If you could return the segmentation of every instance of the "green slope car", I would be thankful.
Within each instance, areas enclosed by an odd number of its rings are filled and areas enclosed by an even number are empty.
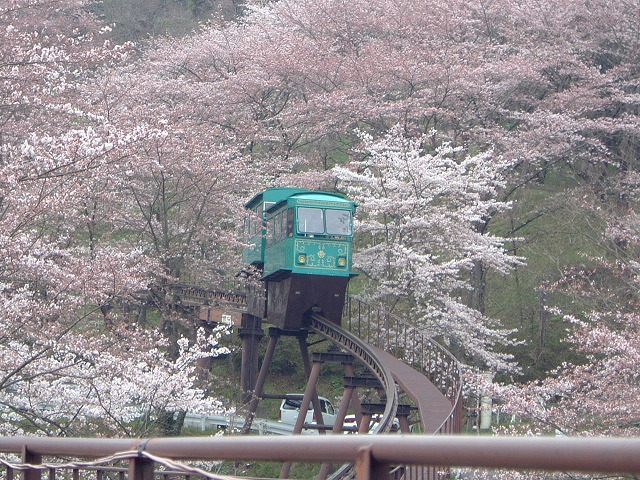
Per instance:
[[[305,313],[301,308],[313,308],[338,323],[348,280],[354,273],[352,268],[353,219],[357,204],[338,193],[290,188],[272,188],[258,194],[245,205],[252,212],[245,226],[248,242],[243,254],[244,262],[262,270],[262,280],[266,283],[268,303],[267,308],[267,320],[284,328],[300,323],[291,316],[300,317]],[[287,318],[277,320],[274,315]],[[292,312],[286,311],[289,307],[294,308]]]

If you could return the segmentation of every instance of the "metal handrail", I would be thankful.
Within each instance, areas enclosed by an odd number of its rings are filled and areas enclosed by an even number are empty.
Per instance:
[[[153,480],[155,463],[169,464],[174,470],[184,468],[177,461],[190,460],[220,461],[239,461],[355,462],[359,478],[389,478],[388,465],[398,463],[415,466],[451,465],[484,468],[531,469],[629,474],[640,474],[640,438],[612,438],[494,437],[431,435],[334,435],[332,436],[279,437],[267,436],[162,438],[130,440],[112,439],[13,437],[0,437],[0,453],[28,454],[31,463],[14,464],[2,461],[7,469],[30,470],[36,469],[54,471],[58,468],[89,469],[87,463],[44,463],[40,460],[32,460],[46,456],[81,458],[109,457],[119,460],[129,460],[129,479]],[[192,467],[184,466],[185,476],[195,473]]]

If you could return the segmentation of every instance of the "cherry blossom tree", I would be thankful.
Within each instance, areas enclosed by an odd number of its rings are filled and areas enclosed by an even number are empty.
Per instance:
[[[466,2],[361,2],[285,0],[257,8],[240,24],[215,25],[188,39],[163,41],[148,55],[149,75],[172,79],[168,92],[195,104],[199,118],[211,127],[210,136],[249,155],[268,182],[285,172],[327,168],[346,159],[357,140],[352,134],[354,127],[365,124],[370,131],[381,133],[400,122],[408,135],[429,134],[431,149],[446,141],[483,150],[491,149],[514,162],[510,193],[553,170],[596,181],[623,156],[632,159],[635,125],[633,114],[633,68],[636,58],[633,6],[610,8],[607,2],[558,4],[555,0],[532,6],[525,2],[490,1],[478,4]]]
[[[193,344],[184,338],[179,341],[180,351],[177,361],[170,360],[165,353],[166,340],[152,332],[129,327],[119,332],[122,338],[114,339],[113,335],[83,332],[75,334],[58,335],[46,341],[39,337],[33,337],[33,345],[27,345],[23,336],[9,342],[3,350],[3,367],[14,368],[3,376],[2,403],[2,431],[4,435],[30,434],[51,434],[67,436],[77,436],[101,434],[134,436],[172,434],[175,427],[165,414],[183,411],[206,414],[224,409],[219,399],[208,396],[202,388],[196,387],[196,360],[226,352],[226,347],[218,347],[218,340],[225,329],[221,328],[213,335],[207,336],[201,330],[197,342]],[[10,363],[7,352],[10,348],[15,360]],[[131,346],[128,351],[122,346],[124,342]]]
[[[559,434],[575,436],[590,435],[615,435],[638,436],[640,412],[636,402],[639,386],[637,375],[638,367],[638,315],[618,313],[617,317],[609,317],[599,314],[593,314],[582,320],[572,317],[564,318],[573,330],[568,340],[577,351],[586,356],[586,363],[567,363],[560,366],[547,379],[522,385],[514,384],[500,388],[496,394],[503,400],[502,408],[506,413],[518,415],[524,423],[510,426],[507,430],[512,432],[542,434]]]
[[[489,153],[467,156],[457,149],[445,144],[432,153],[425,152],[420,141],[405,137],[398,126],[380,140],[364,135],[366,155],[363,160],[351,164],[349,169],[336,167],[339,184],[359,205],[358,230],[363,237],[356,259],[356,265],[371,282],[365,289],[376,301],[397,308],[432,336],[441,338],[489,369],[507,369],[508,358],[494,351],[495,345],[508,343],[508,332],[499,329],[495,323],[463,303],[462,292],[470,288],[468,273],[477,262],[506,273],[519,259],[508,256],[504,249],[504,239],[479,232],[476,227],[486,215],[508,208],[507,204],[495,200],[496,192],[504,186],[504,171],[510,164]]]
[[[504,411],[519,415],[524,423],[511,426],[510,431],[521,431],[525,424],[527,431],[538,434],[559,433],[566,435],[638,435],[640,412],[636,400],[640,384],[637,373],[640,366],[639,346],[638,289],[639,274],[638,253],[638,225],[635,220],[637,205],[637,185],[622,181],[618,186],[618,192],[625,194],[625,204],[623,208],[616,201],[613,207],[605,208],[596,185],[591,196],[581,200],[583,206],[590,206],[593,224],[598,226],[600,257],[585,257],[583,265],[565,268],[557,281],[545,284],[544,288],[555,295],[564,295],[573,301],[561,307],[551,306],[549,313],[565,324],[569,334],[566,340],[567,346],[574,352],[573,359],[565,362],[543,379],[522,384],[502,385],[495,390],[496,397],[502,398]]]
[[[165,274],[160,263],[107,219],[108,213],[121,208],[116,187],[123,184],[123,164],[144,142],[159,136],[158,131],[143,125],[136,129],[120,129],[105,116],[91,111],[86,86],[104,69],[129,58],[129,46],[114,46],[104,41],[90,16],[82,8],[82,2],[19,0],[4,3],[0,9],[3,24],[0,69],[3,73],[0,145],[0,398],[0,428],[4,434],[80,434],[86,426],[98,426],[103,433],[137,435],[142,427],[132,421],[132,412],[149,420],[144,429],[150,430],[162,409],[219,408],[219,404],[198,387],[193,362],[202,355],[217,356],[217,335],[202,335],[186,343],[181,339],[179,353],[172,359],[166,356],[168,346],[161,336],[145,330],[124,315],[122,307],[136,300],[154,278]]]
[[[575,188],[565,199],[595,198],[593,213],[605,208],[619,250],[635,227],[635,204],[628,195],[637,175],[637,67],[638,61],[637,0],[558,1],[403,1],[283,0],[262,5],[247,3],[249,14],[238,23],[216,21],[183,39],[153,39],[135,61],[131,45],[111,45],[80,1],[12,0],[2,6],[1,96],[0,121],[0,278],[9,338],[38,338],[38,331],[17,325],[52,327],[49,338],[69,338],[91,325],[116,343],[124,324],[134,331],[142,327],[119,310],[122,305],[138,305],[142,322],[145,308],[157,309],[165,331],[186,323],[175,310],[170,285],[186,281],[212,286],[237,272],[238,227],[243,201],[267,185],[332,186],[331,167],[354,160],[353,168],[336,171],[363,204],[362,270],[378,283],[380,301],[403,295],[397,308],[409,306],[437,335],[453,329],[445,321],[457,319],[459,328],[452,344],[492,367],[504,365],[504,358],[492,352],[491,343],[504,341],[506,334],[484,316],[482,297],[485,267],[502,273],[516,262],[502,252],[504,239],[487,234],[507,203],[530,185],[543,185],[552,175]],[[398,258],[382,256],[383,241],[398,248]],[[513,224],[530,225],[539,216],[515,218]],[[387,200],[381,192],[393,183],[398,194]],[[432,238],[414,238],[421,229],[433,229]],[[178,342],[174,342],[172,362],[181,358]],[[376,199],[384,199],[396,210],[384,210]],[[359,129],[373,136],[368,141],[354,133]],[[18,380],[17,366],[6,368]],[[385,261],[373,267],[367,259]],[[615,318],[600,307],[594,311]]]
[[[600,185],[600,191],[608,191],[603,180],[614,165],[630,165],[635,139],[633,72],[637,53],[632,2],[610,8],[609,2],[559,2],[550,0],[534,5],[524,2],[404,2],[388,1],[362,2],[287,0],[252,7],[252,12],[239,24],[215,24],[187,39],[160,41],[147,53],[136,84],[144,85],[189,122],[188,130],[205,125],[201,137],[239,156],[264,183],[298,183],[290,174],[315,172],[359,156],[354,150],[360,141],[353,133],[358,126],[379,137],[399,123],[407,136],[419,138],[431,152],[446,142],[468,148],[470,152],[492,151],[494,157],[512,161],[504,199],[515,198],[523,186],[542,181],[552,172]],[[467,304],[482,313],[483,261],[474,263],[474,299]],[[475,229],[487,232],[496,211],[487,213]],[[530,218],[517,218],[513,222],[528,225]]]
[[[571,11],[548,9],[536,16],[549,22],[549,27],[539,32],[556,31],[559,44],[564,44],[570,55],[556,58],[554,68],[546,69],[544,78],[550,83],[536,109],[522,116],[528,127],[518,126],[518,140],[545,129],[550,134],[542,137],[538,152],[539,164],[557,171],[560,164],[567,166],[577,179],[568,195],[567,210],[580,213],[589,229],[582,234],[590,239],[591,248],[582,254],[581,264],[562,267],[558,275],[543,282],[541,286],[558,300],[549,310],[557,322],[563,321],[570,333],[565,346],[574,353],[545,379],[502,389],[506,409],[521,416],[534,433],[551,433],[555,431],[570,435],[614,434],[637,435],[638,412],[633,399],[637,389],[637,347],[634,340],[637,336],[637,213],[638,91],[632,66],[638,60],[638,35],[632,19],[638,12],[638,2],[598,2],[591,4],[577,2],[571,6]]]

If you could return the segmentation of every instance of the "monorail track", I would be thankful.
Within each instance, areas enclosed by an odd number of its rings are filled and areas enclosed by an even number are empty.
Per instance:
[[[384,410],[381,418],[370,433],[376,434],[389,433],[398,412],[400,390],[413,400],[420,419],[419,431],[426,433],[458,433],[460,429],[461,399],[461,384],[458,363],[446,350],[422,335],[416,327],[403,322],[377,308],[373,317],[369,306],[364,320],[368,323],[366,335],[361,317],[354,321],[352,307],[355,302],[359,313],[365,309],[359,300],[349,299],[343,323],[358,332],[358,336],[316,313],[309,313],[303,323],[304,328],[332,342],[342,350],[357,358],[373,375],[380,383],[384,392],[381,396],[384,402]],[[189,302],[207,304],[228,304],[229,308],[239,310],[243,308],[244,295],[184,286],[173,293]],[[250,426],[263,390],[269,361],[277,340],[268,347],[265,357],[266,371],[261,370],[245,425]],[[332,474],[330,479],[351,478],[355,475],[354,465],[345,465]],[[434,469],[417,474],[410,472],[412,477],[434,479],[440,475]]]
[[[381,420],[375,428],[373,433],[386,433],[390,431],[398,408],[398,392],[391,371],[370,346],[353,335],[318,314],[310,314],[309,319],[309,328],[315,332],[330,340],[357,358],[373,373],[383,386],[385,394],[385,408]]]

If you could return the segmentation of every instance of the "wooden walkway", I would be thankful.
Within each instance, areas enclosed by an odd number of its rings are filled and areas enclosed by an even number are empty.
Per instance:
[[[376,347],[370,346],[379,359],[388,367],[395,381],[400,387],[415,403],[418,409],[425,433],[437,433],[441,425],[449,418],[452,408],[451,402],[435,387],[427,377],[396,358],[392,355]]]

